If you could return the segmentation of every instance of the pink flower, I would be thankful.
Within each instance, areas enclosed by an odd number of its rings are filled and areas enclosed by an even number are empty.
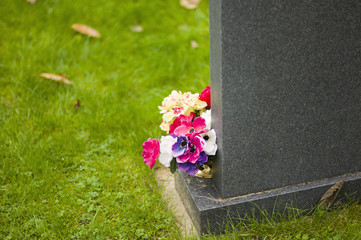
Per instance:
[[[178,127],[182,125],[187,125],[191,124],[192,120],[194,116],[194,113],[190,113],[190,116],[182,115],[178,116],[170,126],[169,129],[169,134],[175,133],[174,132],[174,130]]]
[[[178,157],[177,158],[177,162],[181,163],[185,163],[187,162],[192,163],[196,163],[199,158],[200,158],[200,154],[203,150],[205,143],[205,141],[200,135],[196,134],[192,134],[190,137],[189,152],[188,150],[185,154]]]
[[[159,140],[155,139],[148,138],[148,140],[143,143],[143,150],[142,155],[144,159],[145,164],[151,167],[149,168],[152,169],[160,153],[160,149]]]
[[[211,91],[210,86],[207,86],[201,93],[199,97],[199,99],[206,102],[208,106],[207,108],[210,109],[211,107]]]
[[[195,118],[193,122],[192,119],[182,117],[184,118],[180,118],[179,121],[177,121],[175,126],[171,127],[175,135],[176,134],[177,136],[184,135],[182,136],[187,136],[191,134],[195,133],[199,134],[204,132],[206,130],[206,122],[204,118],[200,117]]]

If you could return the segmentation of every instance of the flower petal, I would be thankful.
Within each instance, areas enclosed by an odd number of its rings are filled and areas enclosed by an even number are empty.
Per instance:
[[[189,141],[187,137],[183,136],[179,136],[174,144],[173,143],[172,149],[174,157],[178,157],[184,154],[188,151],[189,147]]]
[[[148,140],[143,143],[143,150],[142,155],[144,159],[144,163],[149,166],[152,169],[160,153],[160,151],[159,140],[155,139],[148,138]]]
[[[169,168],[170,167],[170,163],[173,158],[173,157],[170,153],[166,152],[162,153],[160,153],[159,158],[159,160],[164,166]]]
[[[181,135],[185,135],[189,133],[189,132],[192,127],[188,125],[189,126],[185,125],[181,125],[177,127],[174,131],[175,134],[179,136]]]
[[[190,156],[189,154],[185,154],[177,157],[177,162],[180,163],[184,163],[188,161]]]
[[[206,123],[205,119],[202,118],[202,117],[199,117],[195,118],[195,119],[193,123],[193,128],[194,128],[196,133],[199,133],[203,131],[206,127]]]
[[[160,142],[160,152],[167,152],[171,154],[172,152],[172,147],[177,140],[176,138],[171,135],[166,135],[168,136],[162,136]]]
[[[173,120],[176,116],[171,112],[166,112],[163,116],[163,120],[168,123],[172,122]]]
[[[202,154],[201,152],[197,161],[197,164],[202,165],[208,161],[208,157],[207,154],[206,155],[203,151]]]
[[[204,148],[204,152],[208,155],[215,155],[217,150],[217,144],[209,144],[207,143]]]
[[[197,164],[192,165],[187,171],[186,170],[187,174],[194,176],[198,171],[198,169]]]
[[[201,117],[205,119],[206,121],[206,129],[210,130],[211,128],[211,110],[207,110],[201,114]]]
[[[187,173],[187,174],[191,175],[195,175],[198,171],[198,169],[197,164],[187,163],[177,163],[178,169],[182,171],[186,171]]]
[[[177,165],[179,170],[183,171],[187,171],[191,165],[190,163],[179,163],[178,161]]]

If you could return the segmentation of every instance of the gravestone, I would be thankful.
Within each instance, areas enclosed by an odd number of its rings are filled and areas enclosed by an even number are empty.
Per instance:
[[[346,180],[341,192],[354,197],[361,196],[361,2],[357,0],[339,1],[320,0],[316,1],[304,0],[297,1],[279,0],[268,1],[252,0],[210,0],[210,56],[212,103],[212,126],[217,132],[218,153],[213,167],[214,173],[213,179],[201,179],[181,173],[176,174],[176,186],[199,232],[222,231],[227,220],[235,221],[246,214],[257,214],[257,209],[265,209],[270,211],[275,208],[282,211],[287,205],[305,209],[315,206],[320,198],[327,189],[342,179]]]

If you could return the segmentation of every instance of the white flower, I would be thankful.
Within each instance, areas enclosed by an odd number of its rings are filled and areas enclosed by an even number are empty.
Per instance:
[[[215,155],[217,150],[216,137],[216,133],[214,129],[211,130],[205,133],[199,134],[202,136],[206,143],[203,149],[204,152],[208,155]]]
[[[166,112],[163,116],[163,121],[164,121],[169,124],[171,124],[173,121],[177,116],[172,112]]]
[[[211,110],[207,110],[200,115],[200,116],[206,120],[206,129],[210,130],[211,128]]]
[[[160,126],[160,128],[164,131],[169,132],[170,125],[168,123],[164,121],[163,120]]]
[[[196,104],[195,103],[194,107],[196,110],[201,110],[207,107],[207,103],[204,101],[198,100]]]
[[[158,107],[161,111],[161,113],[164,113],[171,110],[173,107],[177,105],[179,101],[182,97],[182,93],[180,91],[178,92],[174,90],[173,90],[170,95],[163,100],[162,104],[163,105]]]
[[[187,92],[183,94],[181,100],[180,98],[181,104],[188,106],[194,106],[199,99],[199,94],[193,94],[189,92]]]
[[[172,147],[177,140],[170,135],[166,135],[168,136],[162,136],[160,142],[160,150],[159,161],[166,167],[170,167],[170,163],[173,158],[173,156]]]

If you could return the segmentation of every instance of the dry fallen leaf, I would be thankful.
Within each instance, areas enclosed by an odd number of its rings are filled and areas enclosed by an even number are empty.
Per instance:
[[[321,198],[318,204],[318,207],[321,209],[325,209],[329,207],[331,207],[330,206],[337,196],[342,187],[345,182],[345,180],[341,180],[335,184],[327,190],[323,196]]]
[[[143,32],[143,27],[139,25],[134,25],[132,26],[131,27],[131,31],[134,32]]]
[[[90,36],[90,37],[99,38],[101,37],[100,33],[95,29],[89,26],[82,24],[74,24],[70,26],[72,27],[71,28],[76,31],[82,34]]]
[[[36,0],[26,0],[27,2],[31,4],[35,4]]]
[[[50,80],[52,80],[57,82],[61,82],[64,83],[68,85],[72,85],[72,82],[64,75],[60,74],[44,73],[43,73],[39,75],[42,77]]]
[[[197,8],[197,7],[201,0],[180,0],[180,5],[185,8],[188,9],[193,9]]]
[[[81,105],[80,101],[81,100],[77,99],[75,104],[74,107],[74,111],[77,111],[78,109]]]
[[[199,46],[197,42],[193,40],[191,42],[191,47],[194,48],[198,48]]]

